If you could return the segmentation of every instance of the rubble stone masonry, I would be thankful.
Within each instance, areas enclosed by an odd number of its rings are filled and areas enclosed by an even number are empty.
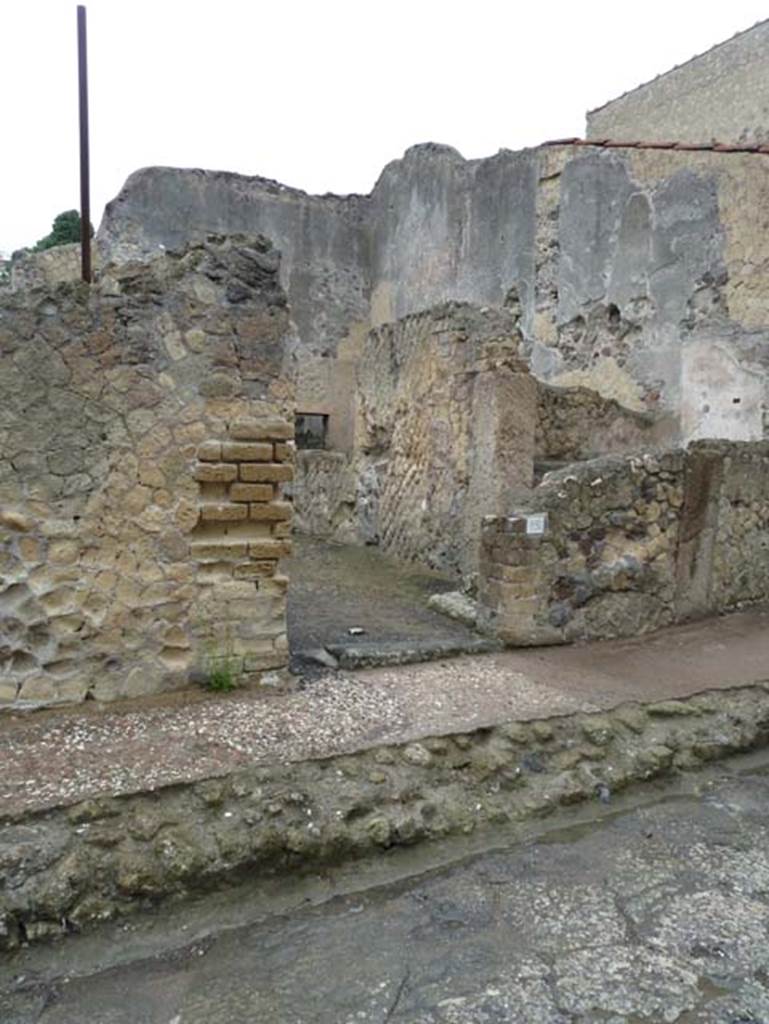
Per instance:
[[[73,282],[5,293],[0,306],[0,704],[32,705],[134,697],[207,681],[218,668],[238,682],[279,682],[287,659],[284,577],[278,563],[290,550],[291,506],[282,493],[292,474],[293,394],[284,374],[288,305],[278,281],[278,254],[265,239],[211,237],[180,252],[104,268],[93,287]]]
[[[487,517],[483,525],[480,584],[483,626],[511,645],[533,645],[635,635],[686,619],[729,610],[766,599],[769,582],[769,444],[763,442],[700,441],[682,449],[636,456],[609,456],[577,464],[547,475],[512,517]]]

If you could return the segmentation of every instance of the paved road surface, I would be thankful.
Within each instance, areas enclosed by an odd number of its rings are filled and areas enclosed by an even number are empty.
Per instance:
[[[209,896],[195,906],[193,930],[207,921],[213,933],[172,954],[147,956],[163,939],[163,929],[178,928],[178,910],[152,917],[151,942],[130,937],[143,931],[142,919],[100,936],[73,937],[56,948],[27,950],[0,968],[0,1020],[5,1024],[385,1024],[659,1024],[756,1024],[769,1022],[769,774],[755,766],[716,770],[690,780],[686,794],[657,787],[653,803],[623,808],[601,821],[572,827],[402,881],[265,917],[263,901],[240,898],[238,928],[217,931],[223,897]],[[65,970],[69,980],[51,980]]]

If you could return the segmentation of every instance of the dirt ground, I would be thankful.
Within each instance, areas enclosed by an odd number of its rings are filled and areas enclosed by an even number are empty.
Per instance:
[[[332,544],[309,537],[295,536],[295,554],[287,562],[286,570],[291,582],[288,599],[289,642],[294,652],[350,641],[349,629],[357,627],[365,631],[361,638],[374,641],[413,640],[471,640],[477,635],[465,626],[428,608],[427,601],[432,594],[457,589],[457,582],[449,577],[412,565],[397,562],[382,555],[377,548]]]

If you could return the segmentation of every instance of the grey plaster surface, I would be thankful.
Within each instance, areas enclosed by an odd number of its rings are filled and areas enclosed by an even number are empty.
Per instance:
[[[598,1024],[758,1024],[769,1020],[769,784],[764,767],[754,761],[752,767],[714,769],[689,781],[687,791],[652,787],[645,803],[578,823],[565,812],[552,831],[519,843],[501,842],[494,850],[440,866],[412,861],[411,872],[396,881],[393,857],[390,882],[373,888],[361,866],[359,877],[325,882],[326,902],[306,889],[304,908],[296,891],[278,914],[262,888],[204,897],[195,904],[64,941],[59,955],[55,946],[20,950],[0,967],[0,1018],[6,1024],[253,1024],[387,1024]],[[380,879],[387,876],[388,857],[380,858]]]

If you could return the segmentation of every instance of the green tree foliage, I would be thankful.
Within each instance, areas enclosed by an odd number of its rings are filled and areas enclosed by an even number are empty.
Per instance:
[[[81,222],[79,213],[76,209],[59,213],[54,219],[51,232],[35,244],[33,251],[45,250],[60,245],[80,241]],[[90,231],[92,237],[94,232],[92,225]]]

